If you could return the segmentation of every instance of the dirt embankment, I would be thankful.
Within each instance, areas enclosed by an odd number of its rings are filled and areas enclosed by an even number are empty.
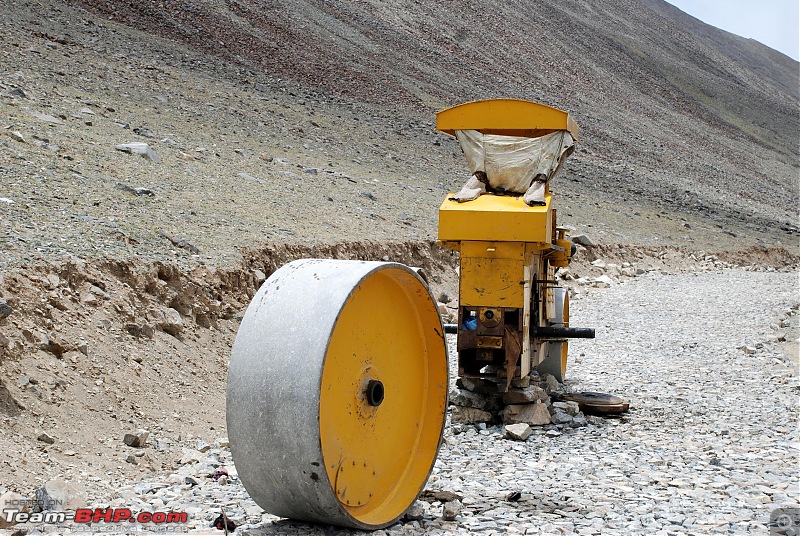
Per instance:
[[[244,261],[227,271],[202,267],[186,272],[172,264],[109,260],[38,267],[0,275],[0,295],[12,311],[0,324],[0,418],[4,437],[0,453],[3,476],[1,484],[26,493],[59,473],[100,494],[141,473],[168,468],[178,463],[183,445],[197,437],[210,441],[225,435],[224,394],[228,359],[241,316],[259,284],[279,266],[294,259],[306,257],[394,260],[421,267],[429,274],[434,291],[455,287],[454,255],[429,243],[383,244],[361,242],[314,247],[270,245],[244,252]],[[121,442],[125,433],[138,428],[150,429],[155,447],[133,464],[125,461],[134,451]]]

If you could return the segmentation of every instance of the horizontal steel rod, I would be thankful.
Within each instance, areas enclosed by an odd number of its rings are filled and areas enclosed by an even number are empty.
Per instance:
[[[591,328],[555,327],[531,327],[531,336],[538,338],[595,338],[595,329]],[[444,324],[444,332],[447,334],[458,334],[458,324]]]
[[[557,327],[558,326],[539,327],[533,326],[531,329],[531,336],[537,338],[595,338],[595,329],[591,328]]]

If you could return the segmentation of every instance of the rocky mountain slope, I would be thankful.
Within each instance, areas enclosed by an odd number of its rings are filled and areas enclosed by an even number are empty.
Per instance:
[[[617,0],[599,5],[590,1],[482,2],[427,5],[409,2],[333,2],[290,0],[265,3],[251,0],[225,2],[197,1],[185,9],[173,10],[167,2],[92,2],[76,0],[72,3],[151,33],[184,43],[234,62],[335,95],[419,111],[426,120],[434,110],[468,100],[497,96],[528,98],[552,104],[572,112],[583,127],[586,145],[595,158],[576,158],[588,187],[623,188],[634,205],[641,190],[655,190],[665,202],[694,205],[715,201],[754,218],[781,209],[780,219],[791,219],[796,198],[798,119],[798,63],[766,47],[710,27],[661,1]]]
[[[695,249],[736,249],[756,243],[795,246],[798,166],[798,64],[765,47],[710,28],[662,3],[619,0],[598,6],[586,2],[474,3],[473,7],[370,2],[192,2],[179,9],[162,2],[5,1],[2,21],[0,103],[6,122],[0,147],[2,267],[57,259],[140,256],[172,261],[232,262],[239,258],[238,249],[263,241],[333,243],[342,239],[425,240],[436,238],[436,208],[445,194],[465,181],[466,168],[458,146],[447,136],[433,132],[434,111],[471,99],[504,96],[537,100],[569,110],[582,127],[581,144],[554,185],[562,222],[590,232],[600,241],[634,244],[685,244]],[[116,144],[149,143],[159,163],[115,151]]]

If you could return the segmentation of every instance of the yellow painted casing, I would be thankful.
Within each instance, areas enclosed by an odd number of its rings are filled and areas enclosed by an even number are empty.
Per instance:
[[[439,209],[438,239],[443,242],[473,241],[520,242],[550,244],[553,234],[551,211],[551,194],[546,194],[544,206],[527,206],[521,196],[507,196],[483,195],[472,201],[461,203],[449,199],[454,194],[449,194]]]
[[[571,254],[572,242],[567,239],[556,239],[555,244],[562,249],[553,251],[548,258],[550,265],[558,268],[570,266]]]
[[[460,306],[471,306],[512,307],[519,308],[523,306],[523,288],[525,244],[521,242],[494,242],[470,241],[461,243]]]
[[[539,103],[516,99],[489,99],[460,104],[437,113],[436,129],[454,136],[456,130],[477,130],[485,134],[496,134],[513,136],[538,137],[560,130],[568,130],[577,142],[578,136],[578,126],[568,113]]]

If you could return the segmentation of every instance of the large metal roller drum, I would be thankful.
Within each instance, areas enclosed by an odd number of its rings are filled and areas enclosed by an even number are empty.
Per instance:
[[[559,382],[563,383],[566,375],[569,342],[566,338],[559,340],[548,340],[545,358],[537,367],[538,374],[552,374]],[[569,328],[569,295],[567,289],[560,287],[553,288],[554,294],[554,314],[552,318],[548,319],[549,326],[557,328]]]
[[[279,516],[364,529],[377,529],[391,524],[402,515],[424,487],[437,455],[445,419],[448,381],[447,354],[440,317],[424,281],[409,267],[394,263],[307,259],[285,264],[265,282],[248,307],[235,341],[229,371],[227,393],[227,426],[234,462],[247,492],[264,510]]]

